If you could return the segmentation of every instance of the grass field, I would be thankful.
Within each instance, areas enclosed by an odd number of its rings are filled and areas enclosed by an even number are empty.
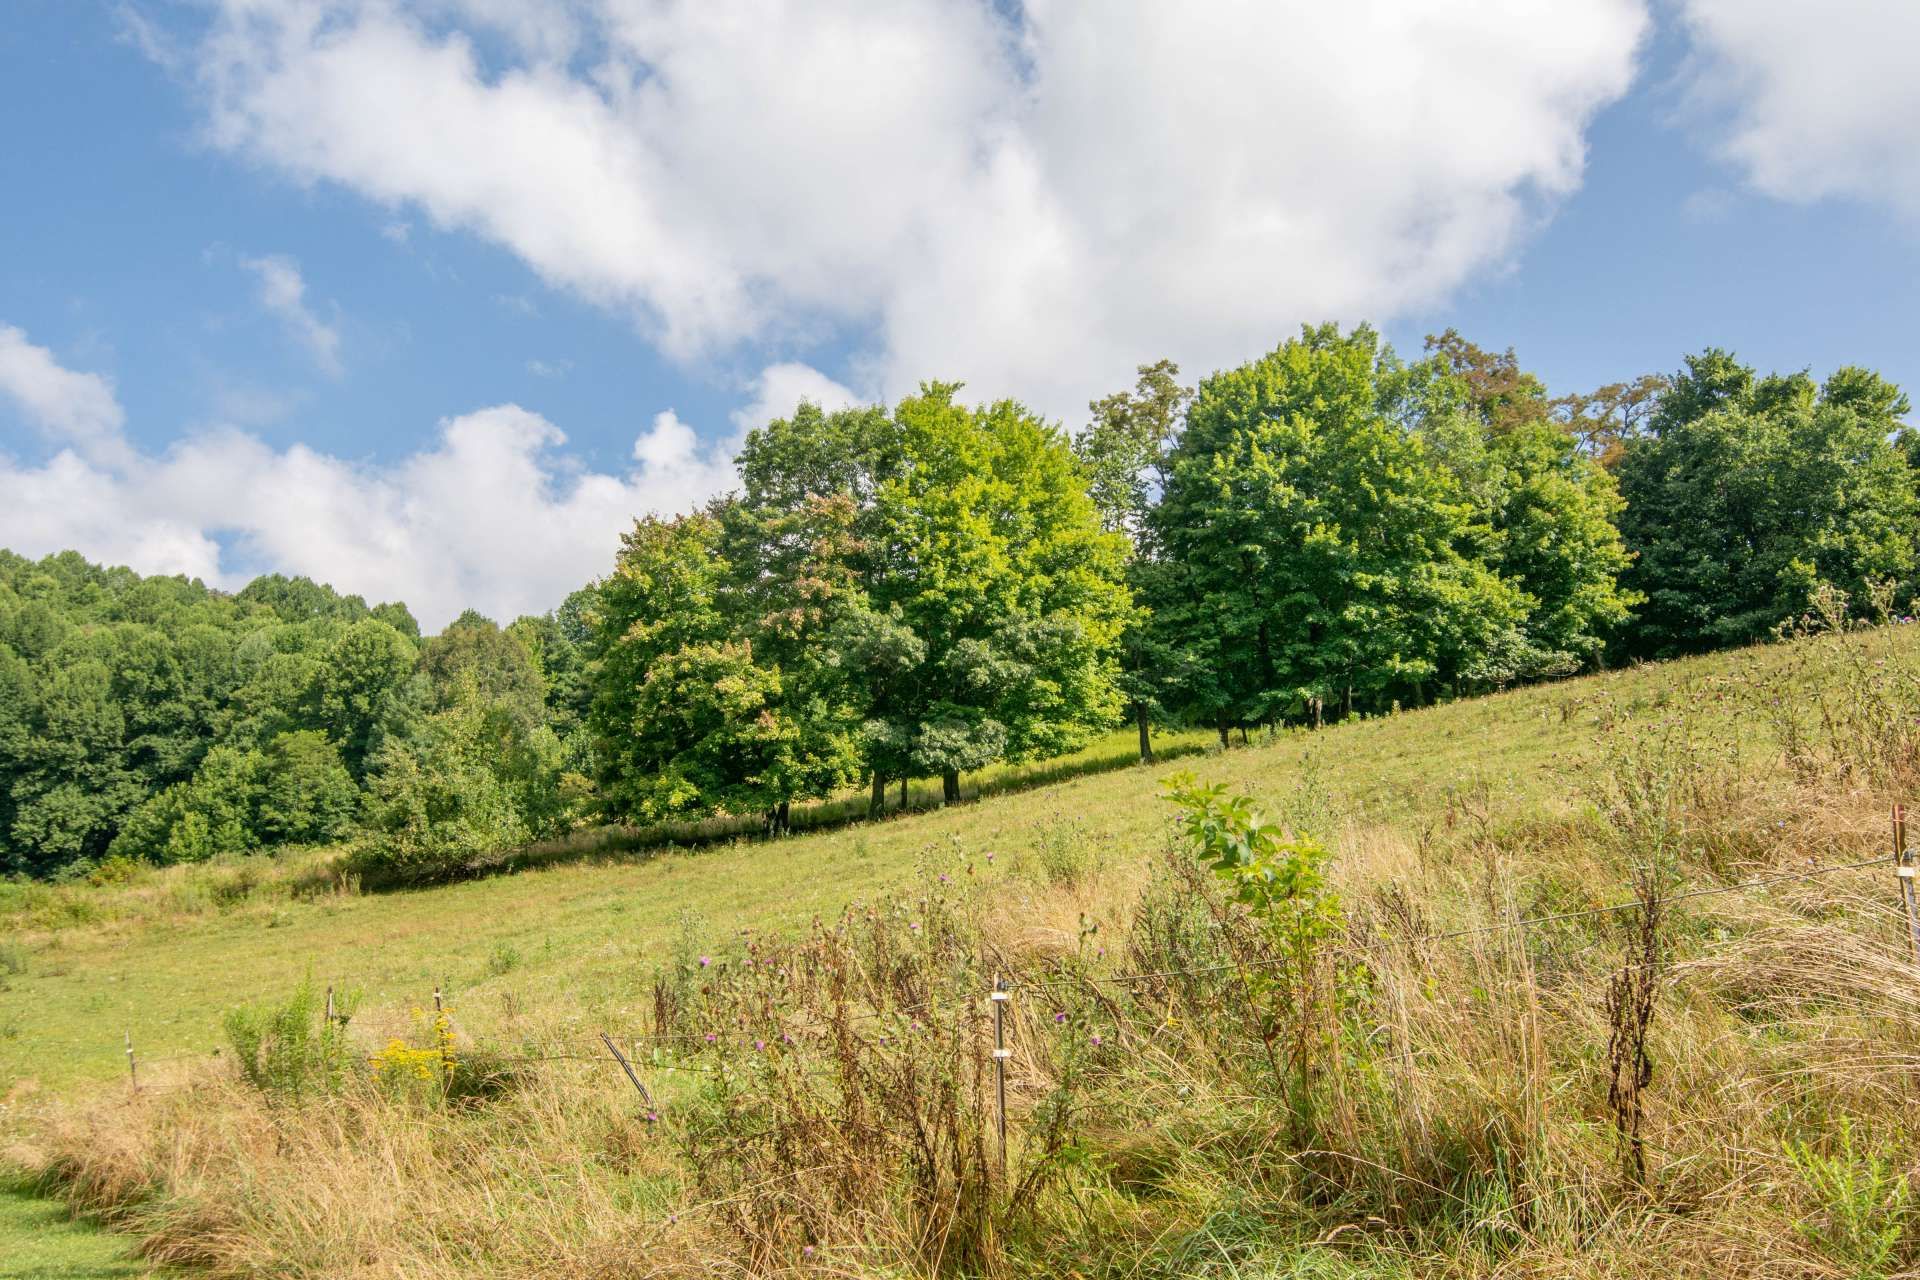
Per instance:
[[[1920,634],[1894,629],[1611,673],[1198,754],[1171,765],[1104,768],[976,802],[788,837],[668,850],[585,844],[535,868],[427,890],[373,894],[328,885],[322,854],[288,868],[173,868],[118,885],[14,890],[0,901],[0,1073],[12,1162],[62,1173],[79,1194],[225,1275],[327,1275],[327,1250],[348,1239],[357,1261],[339,1275],[544,1274],[650,1274],[626,1265],[696,1179],[658,1154],[635,1155],[627,1085],[610,1072],[554,1066],[550,1095],[477,1120],[345,1120],[295,1132],[226,1083],[221,1017],[238,1003],[281,999],[304,979],[356,995],[369,1044],[405,1030],[440,987],[466,1045],[561,1045],[591,1056],[603,1029],[624,1042],[656,1024],[655,978],[688,927],[718,954],[752,936],[794,935],[852,902],[925,899],[943,874],[968,878],[997,955],[1053,966],[1097,923],[1116,939],[1141,928],[1136,905],[1169,838],[1161,779],[1178,769],[1246,791],[1329,840],[1357,937],[1380,937],[1388,919],[1417,919],[1423,936],[1529,914],[1590,908],[1630,897],[1635,788],[1663,769],[1682,873],[1693,886],[1868,854],[1884,843],[1885,804],[1909,779],[1860,756],[1899,742]],[[1359,1102],[1344,1121],[1355,1152],[1475,1209],[1420,1218],[1402,1196],[1342,1182],[1338,1196],[1288,1191],[1251,1148],[1221,1168],[1206,1161],[1273,1121],[1230,1064],[1135,1080],[1090,1111],[1078,1191],[1025,1228],[1080,1239],[1086,1274],[1496,1275],[1731,1274],[1761,1258],[1778,1275],[1896,1275],[1888,1257],[1795,1226],[1810,1197],[1791,1152],[1850,1120],[1892,1169],[1920,1149],[1894,1101],[1835,1046],[1856,1044],[1867,982],[1774,1010],[1746,972],[1721,974],[1663,1018],[1661,1141],[1679,1154],[1658,1204],[1609,1191],[1605,1106],[1594,1093],[1598,1001],[1620,941],[1601,921],[1541,931],[1521,956],[1488,942],[1371,964],[1393,1042],[1427,1057],[1416,1072],[1382,1057],[1359,1076],[1400,1099],[1373,1121]],[[1685,914],[1671,944],[1683,965],[1775,955],[1819,939],[1834,955],[1885,946],[1888,974],[1903,972],[1890,888],[1867,873],[1766,894],[1709,898]],[[409,1160],[450,1162],[463,1189],[427,1204],[410,1191],[400,1224],[343,1191],[384,1176],[361,1158],[370,1142],[397,1177]],[[1176,1159],[1112,1131],[1132,1102],[1207,1095],[1215,1112],[1186,1120]],[[987,1271],[1033,1272],[1032,1240],[1009,1237]],[[9,1240],[40,1207],[13,1200],[0,1215],[0,1251]],[[1143,1160],[1163,1190],[1141,1199],[1120,1172]],[[916,1266],[854,1264],[841,1252],[835,1274],[918,1274]],[[1877,1050],[1886,1071],[1912,1071],[1905,1035]],[[658,1265],[669,1271],[719,1246],[703,1235]],[[1125,754],[1119,738],[1086,755],[1089,770]],[[1911,1235],[1904,1198],[1874,1208]],[[132,1037],[142,1093],[130,1099],[125,1045]],[[1803,725],[1767,707],[1769,696],[1806,707]],[[1416,1113],[1425,1128],[1387,1140],[1378,1133]],[[1836,714],[1845,732],[1883,737],[1851,747],[1831,740]],[[811,1272],[800,1254],[759,1268]],[[1114,1035],[1130,1034],[1131,1009],[1113,1010]],[[1805,1075],[1794,1097],[1769,1072]],[[1741,1088],[1765,1092],[1757,1111],[1735,1100]],[[479,1254],[472,1232],[500,1232]]]
[[[0,1280],[133,1280],[162,1275],[133,1256],[128,1240],[104,1233],[88,1224],[72,1221],[63,1205],[10,1186],[0,1185]]]

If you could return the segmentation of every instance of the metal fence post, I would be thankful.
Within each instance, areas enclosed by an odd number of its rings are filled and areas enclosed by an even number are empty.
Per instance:
[[[1907,845],[1907,815],[1905,804],[1894,804],[1892,812],[1893,857],[1908,925],[1910,944],[1915,962],[1920,964],[1920,907],[1917,907],[1915,877],[1919,869]]]
[[[995,1033],[995,1047],[992,1054],[996,1077],[999,1173],[1004,1184],[1006,1175],[1007,1153],[1007,1121],[1005,1067],[1011,1051],[1005,1046],[1005,1010],[1010,997],[1001,976],[996,975],[994,989],[991,995],[994,1011]]]

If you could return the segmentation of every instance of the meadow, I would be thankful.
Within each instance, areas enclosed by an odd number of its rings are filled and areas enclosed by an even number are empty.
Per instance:
[[[1912,964],[1890,869],[1887,812],[1920,764],[1920,636],[1890,627],[1623,670],[1120,768],[1117,740],[1047,778],[1006,779],[988,798],[766,840],[653,843],[633,832],[578,839],[498,873],[426,890],[364,893],[321,852],[140,872],[120,884],[8,887],[0,901],[0,1057],[7,1161],[137,1238],[148,1255],[225,1275],[1645,1275],[1897,1276],[1920,1261],[1920,1225],[1908,1179],[1920,1152],[1910,1116],[1920,1063]],[[1163,780],[1178,772],[1254,799],[1283,829],[1326,846],[1325,926],[1250,910],[1173,824]],[[355,1009],[336,1046],[323,1026],[307,1060],[239,1048],[222,1021],[237,1006],[282,1007],[303,984]],[[998,974],[1014,985],[1008,1167],[997,1166],[985,992]],[[637,1058],[646,1103],[601,1046],[602,1031]]]

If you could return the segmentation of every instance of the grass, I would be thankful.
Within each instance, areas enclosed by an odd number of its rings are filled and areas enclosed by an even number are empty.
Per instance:
[[[104,1233],[90,1224],[73,1220],[67,1208],[57,1202],[39,1197],[24,1187],[0,1185],[0,1280],[133,1280],[162,1274],[133,1256],[125,1239]]]
[[[1606,990],[1629,938],[1605,916],[1445,941],[1447,932],[1621,901],[1650,858],[1688,888],[1867,855],[1884,845],[1885,803],[1910,785],[1920,632],[1890,630],[1621,671],[1130,768],[1092,752],[1056,782],[961,805],[764,841],[672,848],[614,839],[519,872],[414,892],[363,894],[325,880],[323,854],[254,878],[304,893],[219,890],[236,867],[180,869],[104,887],[14,892],[11,950],[0,958],[0,1129],[29,1164],[148,1237],[156,1254],[236,1275],[626,1274],[642,1254],[662,1271],[810,1272],[816,1263],[841,1275],[933,1272],[910,1199],[768,1199],[768,1179],[819,1160],[846,1187],[895,1187],[873,1171],[896,1131],[876,1116],[941,1114],[961,1151],[982,1120],[964,1092],[869,1098],[870,1140],[850,1151],[821,1136],[819,1080],[919,1080],[904,1041],[859,1039],[861,1059],[822,1058],[774,1092],[739,1043],[670,1073],[641,1051],[664,1118],[656,1134],[595,1038],[718,1024],[739,1042],[832,1024],[833,975],[877,959],[837,941],[957,894],[950,955],[904,988],[903,1020],[933,991],[958,1045],[990,964],[1021,976],[1017,1130],[1037,1134],[1056,1097],[1072,1123],[1022,1218],[968,1219],[969,1271],[1037,1275],[1064,1248],[1087,1275],[1894,1275],[1918,1245],[1904,1178],[1920,1150],[1903,1110],[1920,1043],[1891,879],[1868,871],[1689,901],[1672,915],[1649,1047],[1649,1188],[1621,1184],[1608,1113]],[[1325,837],[1346,912],[1342,946],[1304,981],[1359,982],[1299,1042],[1330,1044],[1308,1142],[1295,1081],[1275,1093],[1275,1064],[1235,977],[1112,989],[1091,975],[1261,953],[1238,914],[1206,915],[1207,883],[1180,881],[1159,780],[1178,768],[1253,794],[1289,824]],[[281,1000],[305,980],[357,993],[367,1047],[413,1034],[439,986],[471,1065],[544,1047],[584,1059],[530,1064],[498,1101],[447,1108],[375,1091],[317,1110],[264,1101],[216,1057],[224,1013],[249,1000]],[[740,975],[747,944],[818,982],[774,1002]],[[1100,1026],[1105,1046],[1070,1050],[1050,1030],[1056,1007],[1066,1027]],[[752,1180],[752,1153],[771,1133],[790,1143]],[[859,901],[849,934],[808,932]],[[747,1223],[695,1204],[759,1206]],[[143,1089],[126,1084],[129,1032]]]

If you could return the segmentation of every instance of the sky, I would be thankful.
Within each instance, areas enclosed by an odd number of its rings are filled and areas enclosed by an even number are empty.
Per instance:
[[[431,630],[471,605],[500,620],[547,609],[608,568],[634,517],[685,510],[729,488],[739,435],[809,399],[826,406],[897,398],[925,379],[963,380],[970,398],[1019,398],[1072,429],[1140,364],[1172,356],[1192,379],[1261,355],[1309,322],[1375,323],[1405,353],[1445,327],[1518,356],[1558,394],[1677,367],[1685,353],[1722,345],[1765,370],[1864,364],[1920,387],[1912,305],[1920,280],[1920,3],[1859,0],[1218,0],[412,0],[8,0],[0,61],[0,545],[33,557],[61,550],[235,589],[258,572],[304,573],[373,600],[404,599]]]

